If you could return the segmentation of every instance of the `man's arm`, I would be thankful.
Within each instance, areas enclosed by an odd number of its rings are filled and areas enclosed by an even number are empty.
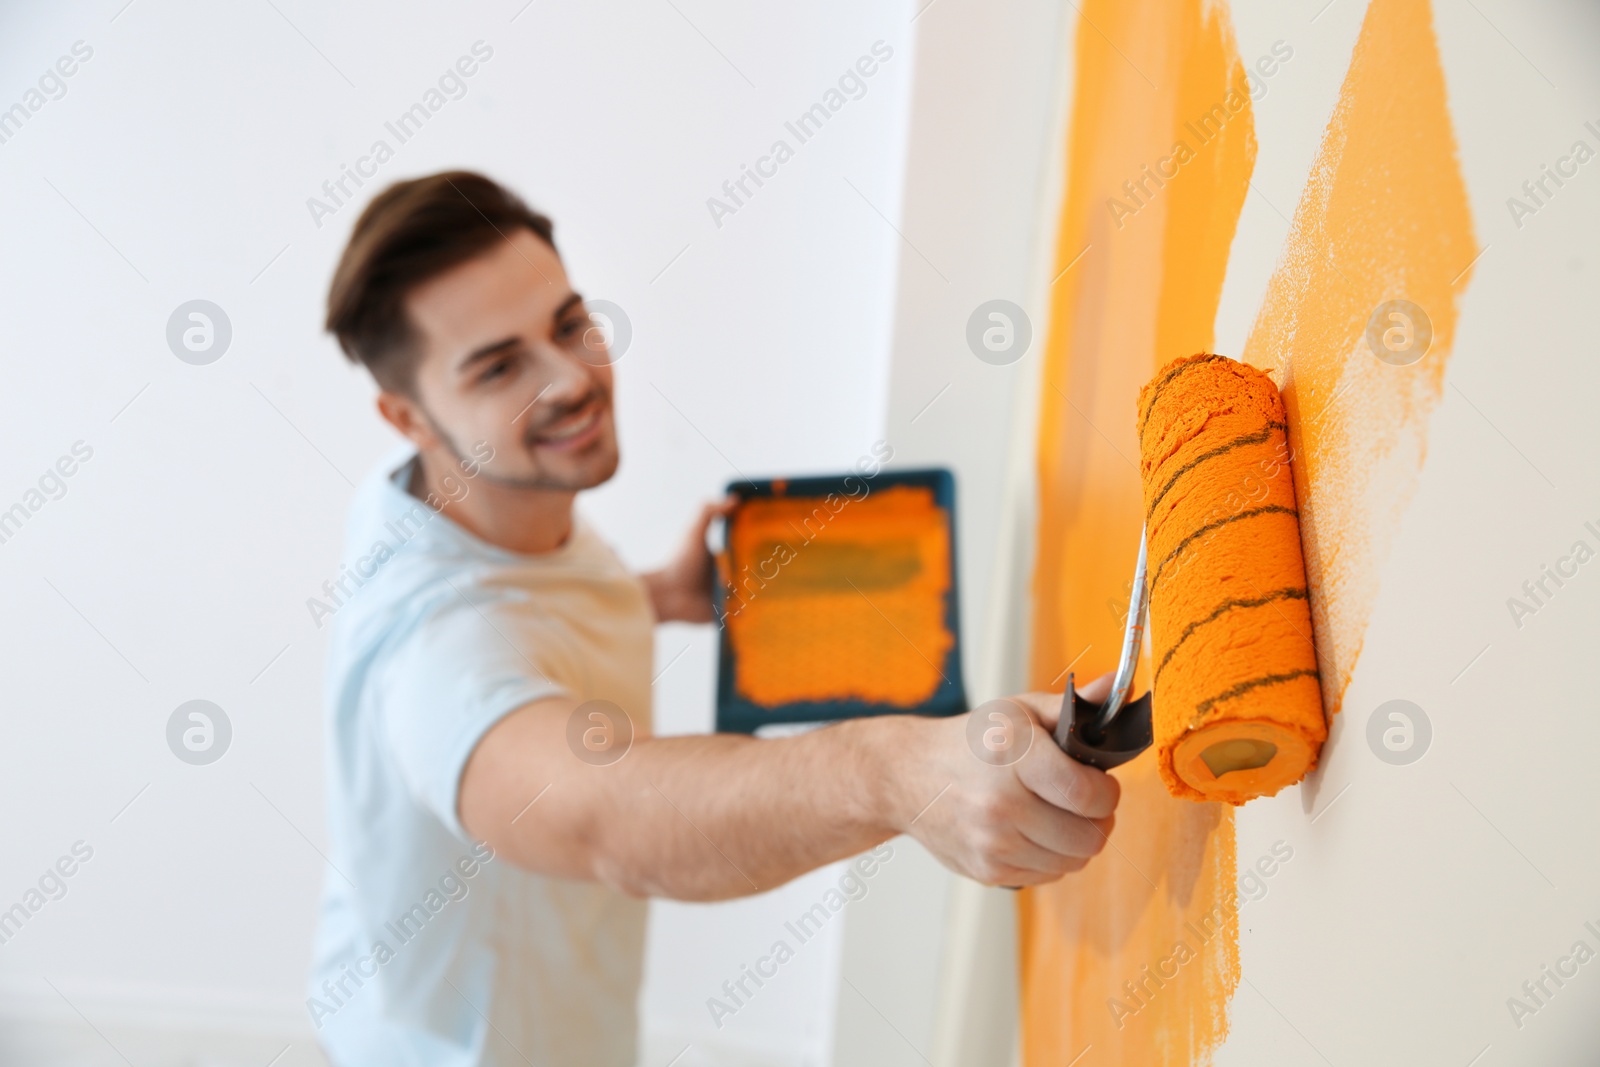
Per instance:
[[[765,891],[823,864],[853,855],[899,833],[911,833],[950,868],[988,884],[1027,885],[1049,882],[1080,868],[1104,846],[1120,790],[1114,778],[1068,759],[1050,739],[1060,696],[1031,694],[1014,699],[1029,710],[1032,739],[1023,758],[1006,767],[982,761],[967,745],[967,718],[892,716],[848,721],[789,738],[765,740],[729,735],[637,739],[623,759],[602,767],[583,762],[567,747],[567,725],[576,703],[562,697],[533,702],[501,720],[480,741],[463,772],[458,810],[465,829],[522,868],[561,877],[603,882],[631,895],[711,901]],[[1085,691],[1095,699],[1110,685],[1109,674]]]

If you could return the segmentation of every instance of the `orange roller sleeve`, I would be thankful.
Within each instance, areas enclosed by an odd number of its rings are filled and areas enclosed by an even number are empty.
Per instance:
[[[1169,363],[1139,393],[1138,419],[1148,552],[1153,680],[1153,730],[1161,775],[1174,796],[1239,804],[1298,782],[1314,767],[1326,735],[1282,398],[1268,376],[1251,366],[1218,355],[1200,354]]]

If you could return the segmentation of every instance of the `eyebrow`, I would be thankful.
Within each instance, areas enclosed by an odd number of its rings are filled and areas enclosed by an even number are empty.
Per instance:
[[[456,369],[458,373],[466,372],[476,364],[522,344],[522,337],[513,335],[493,341],[472,350],[459,362]],[[559,321],[574,305],[582,303],[583,297],[578,293],[573,291],[555,310],[552,315],[552,321]]]

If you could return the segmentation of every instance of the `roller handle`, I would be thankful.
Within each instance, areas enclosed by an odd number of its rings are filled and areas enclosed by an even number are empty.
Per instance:
[[[1143,641],[1144,623],[1148,606],[1147,565],[1147,539],[1142,531],[1121,654],[1110,694],[1105,702],[1090,701],[1076,692],[1073,675],[1069,671],[1053,740],[1073,760],[1105,771],[1124,764],[1146,750],[1153,743],[1151,692],[1132,700],[1134,674]]]
[[[1103,704],[1095,721],[1093,733],[1097,735],[1108,727],[1124,705],[1133,699],[1134,678],[1143,643],[1144,629],[1148,606],[1147,564],[1148,544],[1146,533],[1142,530],[1134,577],[1130,585],[1130,600],[1126,618],[1124,638],[1110,696]]]
[[[1136,757],[1152,744],[1151,694],[1147,693],[1136,700],[1122,701],[1105,727],[1100,726],[1106,704],[1117,698],[1115,692],[1105,703],[1089,700],[1076,692],[1073,675],[1069,673],[1054,739],[1067,755],[1078,762],[1104,770],[1119,766]]]

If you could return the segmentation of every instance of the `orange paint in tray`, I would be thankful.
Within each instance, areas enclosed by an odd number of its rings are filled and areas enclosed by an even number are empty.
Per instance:
[[[770,482],[771,492],[747,496],[728,522],[726,554],[720,559],[725,587],[723,661],[719,706],[732,702],[797,722],[788,712],[810,708],[809,719],[870,712],[964,710],[964,706],[929,708],[955,685],[959,698],[959,668],[955,666],[954,590],[950,509],[941,501],[938,480],[923,485],[885,474],[872,481],[850,477],[839,480],[840,492],[816,492],[825,479]],[[817,714],[817,705],[838,705],[835,714]]]

